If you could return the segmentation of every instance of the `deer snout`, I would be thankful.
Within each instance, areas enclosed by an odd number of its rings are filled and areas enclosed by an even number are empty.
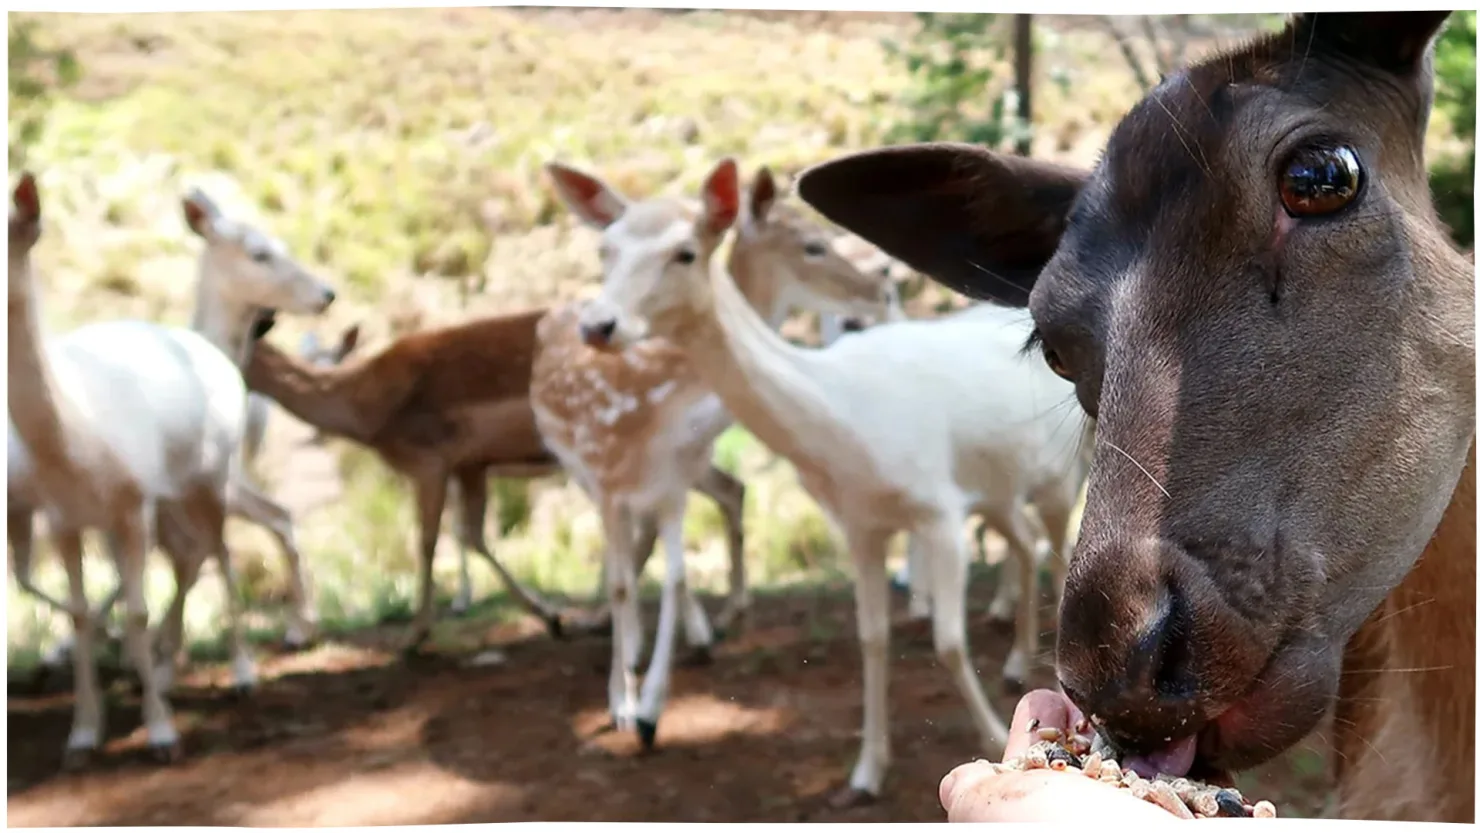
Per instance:
[[[580,330],[583,341],[590,346],[600,347],[609,345],[615,332],[617,323],[616,318],[607,318],[591,322],[582,321],[580,325]]]
[[[1124,752],[1150,753],[1196,733],[1206,721],[1202,681],[1194,664],[1195,606],[1170,567],[1185,556],[1170,542],[1150,539],[1081,548],[1075,555],[1076,567],[1065,587],[1058,644],[1060,682],[1066,694],[1096,723],[1097,732]]]

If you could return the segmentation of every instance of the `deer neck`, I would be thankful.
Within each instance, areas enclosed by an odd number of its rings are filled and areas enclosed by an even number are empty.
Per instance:
[[[50,473],[65,477],[75,468],[73,452],[79,448],[74,440],[76,415],[72,412],[47,353],[45,336],[37,291],[27,266],[11,263],[10,270],[25,269],[27,273],[22,290],[12,289],[8,304],[8,404],[9,416],[35,465],[38,478]]]
[[[192,328],[218,348],[240,368],[246,368],[253,345],[251,332],[260,310],[257,306],[227,296],[216,279],[208,255],[200,261],[196,292],[196,302],[192,318]]]
[[[764,259],[758,252],[753,251],[754,244],[747,241],[742,230],[731,250],[728,260],[728,270],[737,291],[772,331],[779,331],[789,311],[785,289],[778,270],[765,268]]]
[[[711,270],[711,295],[668,332],[668,338],[683,349],[696,372],[719,397],[727,409],[746,429],[776,452],[800,466],[827,444],[828,435],[836,436],[840,426],[825,395],[813,357],[783,340],[750,304],[724,269]]]
[[[252,348],[244,370],[244,378],[250,390],[271,399],[298,418],[326,433],[335,434],[368,444],[374,431],[366,422],[353,394],[354,382],[358,378],[345,368],[321,368],[294,359],[267,342],[259,342]]]
[[[1444,515],[1416,565],[1356,634],[1346,649],[1336,714],[1336,774],[1343,818],[1474,823],[1475,732],[1476,538],[1475,446],[1472,441],[1465,466]],[[1401,761],[1405,771],[1394,771],[1388,761]]]

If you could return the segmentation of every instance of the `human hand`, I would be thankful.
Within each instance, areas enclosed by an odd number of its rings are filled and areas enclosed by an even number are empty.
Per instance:
[[[951,822],[1081,821],[1089,817],[1098,821],[1157,822],[1179,820],[1175,815],[1151,803],[1136,798],[1128,791],[1076,773],[1041,769],[1022,771],[1002,771],[990,762],[978,761],[956,767],[941,780],[939,796]],[[1032,728],[1055,728],[1067,732],[1085,717],[1065,696],[1053,690],[1041,689],[1027,693],[1019,702],[1014,715],[1003,760],[1021,756],[1038,739]]]

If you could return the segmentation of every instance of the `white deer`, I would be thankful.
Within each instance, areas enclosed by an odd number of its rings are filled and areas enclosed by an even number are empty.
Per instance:
[[[827,349],[799,348],[778,337],[754,311],[725,270],[709,269],[710,253],[739,212],[739,189],[734,161],[726,158],[711,171],[701,188],[703,212],[687,227],[645,223],[648,213],[624,214],[625,200],[603,183],[578,195],[589,216],[612,218],[603,235],[610,250],[601,295],[582,310],[583,330],[621,347],[651,336],[667,339],[682,349],[697,375],[752,434],[795,466],[802,484],[844,535],[855,566],[857,617],[864,667],[864,712],[861,753],[840,803],[878,796],[891,757],[887,722],[888,608],[887,543],[899,531],[918,539],[930,586],[936,653],[964,696],[985,750],[1001,751],[1008,729],[986,698],[967,651],[964,609],[968,556],[963,522],[974,510],[1005,531],[1016,555],[1030,565],[1032,540],[1019,509],[1030,498],[1052,531],[1065,529],[1085,462],[1082,426],[1059,408],[1074,389],[1021,349],[1032,327],[1023,311],[984,305],[932,321],[890,321],[839,339]],[[1019,625],[1018,640],[1036,648],[1036,627]]]
[[[8,229],[8,409],[32,465],[33,494],[68,573],[75,648],[72,652],[76,692],[73,725],[66,744],[68,763],[81,763],[100,745],[103,719],[93,648],[95,621],[84,590],[81,533],[90,528],[102,531],[118,572],[125,613],[125,647],[142,684],[142,709],[149,745],[158,755],[172,757],[178,753],[178,734],[164,693],[169,683],[154,672],[143,583],[145,566],[156,535],[175,558],[178,593],[187,590],[204,557],[217,556],[228,596],[235,670],[239,684],[254,673],[242,630],[230,560],[222,537],[228,481],[238,463],[246,394],[240,371],[224,353],[196,332],[137,320],[90,323],[55,339],[45,339],[30,255],[41,234],[41,205],[34,178],[25,172],[14,190]]]
[[[314,315],[322,313],[334,299],[333,290],[309,273],[291,257],[282,241],[241,220],[226,218],[206,195],[197,189],[182,200],[185,222],[206,244],[199,260],[192,328],[242,367],[264,309]],[[285,641],[290,647],[300,647],[312,637],[313,619],[289,513],[248,483],[245,470],[234,473],[227,495],[227,512],[264,527],[276,537],[287,559],[290,575],[290,609]],[[64,614],[68,606],[37,588],[31,578],[34,507],[34,464],[11,419],[7,463],[8,537],[18,586],[47,605]],[[167,614],[160,649],[179,650],[183,636],[183,605],[189,588],[177,587],[175,599]],[[121,584],[103,601],[97,616],[105,620],[121,592]],[[67,639],[45,661],[55,664],[72,649]],[[188,553],[170,553],[181,558]]]
[[[613,654],[609,692],[613,721],[622,730],[636,729],[644,746],[651,748],[668,687],[677,619],[682,614],[686,642],[706,659],[714,633],[685,576],[682,524],[689,492],[710,472],[715,440],[734,422],[717,396],[696,377],[680,350],[660,339],[649,339],[615,352],[589,346],[603,343],[604,334],[578,327],[582,303],[557,308],[541,322],[530,397],[542,436],[566,469],[599,508],[607,541],[605,580],[613,617]],[[828,232],[789,206],[779,204],[771,171],[761,167],[752,186],[742,224],[730,250],[729,265],[745,297],[772,330],[779,328],[793,306],[829,314],[887,317],[897,312],[897,300],[888,277],[867,276],[833,250]],[[684,268],[710,257],[703,245],[718,245],[726,229],[703,232],[699,207],[683,200],[659,197],[629,204],[590,175],[555,162],[546,166],[561,199],[584,223],[604,231],[600,255],[606,271],[652,260],[654,268]],[[640,705],[637,696],[637,667],[643,636],[637,603],[637,577],[657,537],[661,537],[667,557],[657,636]],[[731,541],[730,601],[718,620],[722,629],[748,608],[742,545]],[[736,481],[729,487],[737,516],[743,503],[743,485]]]

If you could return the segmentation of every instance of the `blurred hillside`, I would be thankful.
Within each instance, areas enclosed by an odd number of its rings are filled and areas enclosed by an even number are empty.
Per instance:
[[[747,177],[763,163],[785,175],[845,152],[884,144],[921,118],[916,110],[944,75],[927,71],[938,46],[911,14],[468,8],[436,10],[157,14],[11,14],[11,161],[38,172],[48,226],[37,253],[48,323],[57,330],[102,317],[129,315],[186,323],[198,247],[181,220],[179,196],[199,184],[228,212],[258,218],[342,292],[323,321],[281,319],[271,339],[289,345],[310,325],[329,337],[351,322],[363,323],[362,352],[380,348],[395,324],[430,326],[475,314],[547,304],[594,290],[598,269],[593,234],[571,222],[542,178],[541,164],[553,158],[591,167],[633,196],[671,189],[691,191],[720,154],[736,154]],[[326,622],[352,623],[404,615],[413,593],[412,514],[401,485],[364,451],[335,443],[339,490],[303,498],[297,524]],[[1142,89],[1122,49],[1145,47],[1135,24],[1121,43],[1094,17],[1036,16],[1032,154],[1090,165],[1114,122]],[[596,517],[575,487],[553,482],[503,487],[495,546],[520,576],[558,592],[593,593],[599,538]],[[788,469],[737,428],[722,440],[721,461],[751,484],[748,538],[756,583],[802,578],[838,568],[829,530]],[[230,535],[259,599],[277,599],[284,581],[278,552],[264,533],[234,521]],[[1188,60],[1271,23],[1270,16],[1193,16],[1181,45]],[[698,583],[723,582],[718,513],[700,498],[692,505],[689,532]],[[12,650],[31,656],[52,639],[54,622],[12,589],[8,631]],[[291,484],[298,449],[282,438],[295,424],[275,411],[261,478],[272,492]],[[968,50],[994,97],[1012,82],[1011,51]],[[188,624],[198,638],[215,630],[218,585],[204,578]],[[1472,154],[1443,111],[1434,116],[1435,154]],[[449,535],[437,567],[444,593],[452,593],[456,548]],[[933,288],[913,299],[911,311],[920,316],[953,300]],[[15,73],[18,36],[35,61],[19,90]],[[497,587],[483,564],[474,564],[475,590],[484,595]],[[41,584],[61,591],[61,572],[44,556]],[[1470,113],[1473,122],[1473,13],[1469,13]],[[895,45],[924,54],[913,75]],[[161,569],[150,581],[153,599],[170,586]],[[114,579],[95,569],[96,598]]]

